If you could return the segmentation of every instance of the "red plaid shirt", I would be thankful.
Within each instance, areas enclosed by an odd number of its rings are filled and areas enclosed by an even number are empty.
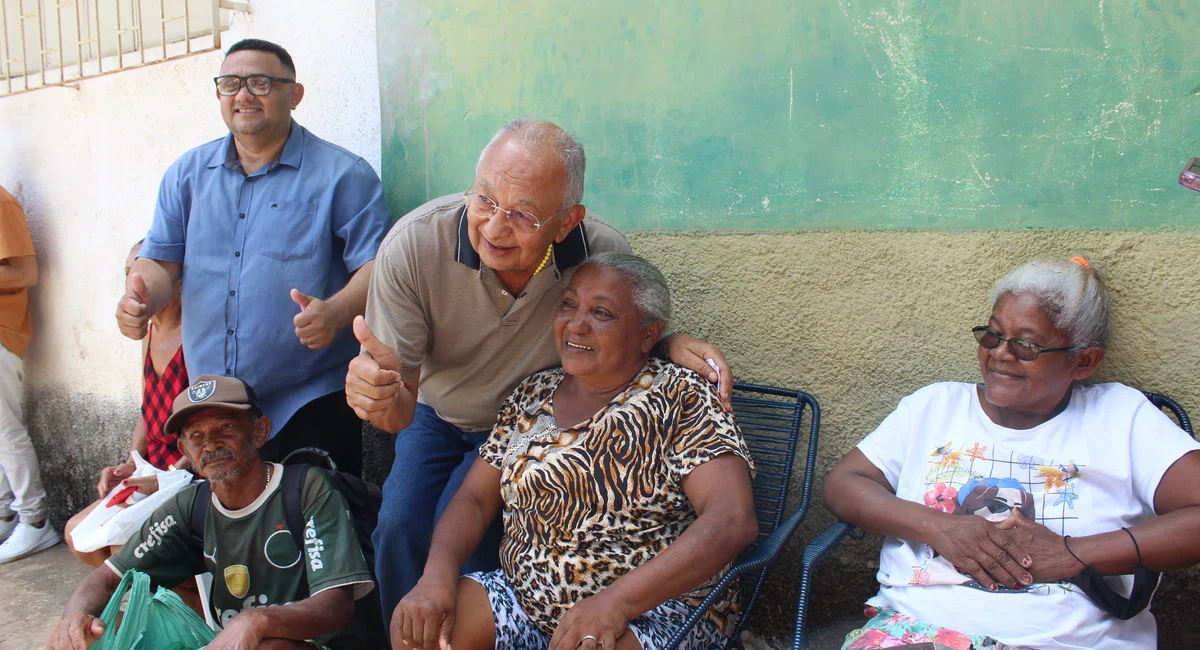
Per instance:
[[[182,344],[160,377],[155,372],[148,346],[144,361],[144,381],[142,405],[142,415],[145,426],[147,439],[148,461],[160,469],[165,469],[179,460],[182,455],[176,444],[177,436],[165,434],[164,427],[170,414],[174,399],[189,386],[188,374],[184,362]]]

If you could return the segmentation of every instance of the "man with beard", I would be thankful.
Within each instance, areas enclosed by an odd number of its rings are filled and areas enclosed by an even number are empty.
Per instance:
[[[138,341],[146,336],[148,319],[169,303],[177,281],[182,278],[182,343],[190,373],[239,377],[258,389],[263,411],[275,423],[276,433],[262,451],[267,460],[282,461],[290,451],[313,446],[327,451],[341,471],[357,475],[362,471],[361,422],[347,404],[344,389],[348,363],[360,351],[349,327],[355,316],[363,313],[374,256],[390,222],[378,175],[363,158],[317,137],[290,117],[305,95],[290,54],[278,44],[247,38],[229,49],[213,84],[229,134],[186,152],[164,173],[150,230],[127,278],[125,293],[117,304],[116,317],[121,333]]]
[[[355,618],[355,601],[370,593],[374,585],[359,546],[345,499],[321,470],[309,469],[301,493],[305,546],[301,549],[287,528],[281,486],[284,466],[263,461],[258,452],[269,437],[272,422],[262,414],[253,389],[237,378],[203,375],[175,400],[165,430],[178,435],[180,448],[211,486],[211,506],[207,511],[201,545],[193,539],[189,523],[198,488],[191,485],[158,509],[122,549],[79,584],[46,648],[83,650],[102,635],[105,627],[97,617],[129,569],[148,573],[153,584],[171,586],[206,570],[215,576],[209,596],[211,611],[222,630],[207,650],[262,649],[362,648],[363,622]]]

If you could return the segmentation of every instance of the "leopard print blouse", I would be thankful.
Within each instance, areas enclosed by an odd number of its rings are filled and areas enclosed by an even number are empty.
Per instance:
[[[723,410],[714,386],[697,374],[666,361],[651,359],[627,389],[586,422],[564,430],[555,424],[552,397],[564,374],[561,368],[540,372],[525,380],[506,401],[488,441],[480,449],[480,457],[501,471],[504,535],[501,547],[501,565],[526,614],[547,634],[552,634],[562,616],[578,601],[595,594],[625,574],[659,554],[688,528],[697,517],[682,487],[682,479],[694,468],[724,453],[734,453],[752,465],[748,449],[731,414]],[[723,631],[733,628],[737,613],[738,593],[733,589],[706,614]],[[702,585],[675,598],[695,608],[729,567]]]

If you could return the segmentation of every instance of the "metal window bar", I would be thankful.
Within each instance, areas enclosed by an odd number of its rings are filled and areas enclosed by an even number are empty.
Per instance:
[[[0,97],[51,87],[78,87],[79,80],[220,49],[222,29],[228,28],[230,12],[250,12],[250,3],[227,0],[0,0],[0,82]]]
[[[6,84],[6,94],[12,94],[11,60],[9,54],[8,35],[8,24],[6,7],[0,5],[0,34],[4,35],[3,39],[0,43],[0,53],[3,57],[4,73]]]

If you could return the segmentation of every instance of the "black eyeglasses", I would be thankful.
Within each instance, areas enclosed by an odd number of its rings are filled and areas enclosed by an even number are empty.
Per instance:
[[[1009,351],[1018,359],[1022,361],[1033,361],[1043,353],[1061,352],[1072,350],[1070,346],[1065,347],[1049,348],[1028,340],[1020,338],[1005,338],[987,326],[978,326],[971,329],[980,346],[986,349],[995,349],[1003,342],[1007,342]]]
[[[265,75],[252,75],[243,77],[235,75],[224,75],[213,78],[218,93],[223,96],[233,96],[239,93],[243,83],[252,96],[264,96],[270,94],[272,87],[272,82],[281,83],[294,83],[295,79],[282,78]]]

